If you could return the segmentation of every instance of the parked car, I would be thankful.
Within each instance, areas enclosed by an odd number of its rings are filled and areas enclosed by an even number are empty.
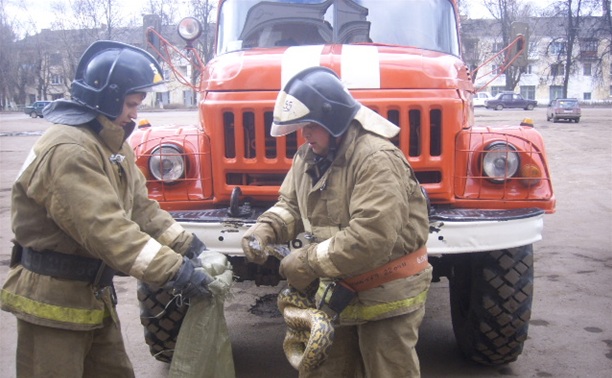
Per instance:
[[[33,118],[37,118],[38,117],[43,118],[43,116],[42,111],[44,107],[50,103],[50,101],[36,101],[32,105],[24,107],[24,113],[28,115]]]
[[[484,107],[485,105],[486,100],[492,99],[493,97],[487,92],[478,92],[474,95],[473,100],[473,106],[476,107]]]
[[[521,108],[527,110],[533,110],[537,104],[536,100],[525,99],[521,94],[510,92],[503,92],[498,94],[492,99],[485,101],[485,108],[490,109],[501,110],[505,108]]]
[[[562,99],[556,99],[550,102],[547,109],[547,121],[551,121],[555,123],[562,119],[569,121],[573,121],[577,123],[580,121],[581,114],[581,110],[579,102],[576,98],[566,98]]]

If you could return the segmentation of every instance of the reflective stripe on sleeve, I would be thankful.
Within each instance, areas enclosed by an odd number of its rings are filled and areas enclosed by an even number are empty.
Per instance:
[[[27,314],[38,318],[51,320],[64,323],[80,324],[85,325],[94,325],[101,324],[105,317],[110,316],[110,313],[104,309],[94,310],[96,309],[88,309],[64,307],[40,302],[2,290],[0,297],[3,307],[13,312]]]
[[[169,227],[163,232],[159,238],[159,240],[162,244],[167,245],[171,245],[185,230],[179,223],[175,223]]]
[[[149,240],[141,250],[136,259],[131,269],[130,270],[129,275],[133,276],[137,278],[143,277],[144,273],[148,267],[151,262],[155,257],[160,250],[162,246],[159,242],[152,238],[149,239]]]
[[[291,213],[287,210],[281,207],[277,206],[273,206],[265,212],[272,213],[280,217],[285,224],[287,231],[289,235],[295,235],[295,219]]]
[[[320,243],[316,246],[315,255],[315,260],[319,267],[323,272],[325,276],[330,277],[336,277],[341,275],[341,273],[336,267],[331,260],[329,256],[329,249],[331,241],[331,238]]]

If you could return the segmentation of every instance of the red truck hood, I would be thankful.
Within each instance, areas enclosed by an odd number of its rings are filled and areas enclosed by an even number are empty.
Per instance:
[[[471,83],[467,67],[456,57],[433,51],[405,47],[372,45],[315,45],[273,49],[255,49],[224,54],[210,61],[204,74],[206,82],[204,88],[208,91],[277,91],[296,73],[306,68],[319,65],[329,67],[338,72],[347,88],[354,89],[466,89]]]

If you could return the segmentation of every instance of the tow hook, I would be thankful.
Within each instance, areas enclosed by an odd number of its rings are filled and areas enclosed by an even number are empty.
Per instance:
[[[231,194],[230,201],[230,205],[228,209],[228,214],[232,217],[237,218],[250,216],[252,212],[251,206],[249,202],[245,202],[241,207],[240,203],[242,192],[240,187],[234,187]]]

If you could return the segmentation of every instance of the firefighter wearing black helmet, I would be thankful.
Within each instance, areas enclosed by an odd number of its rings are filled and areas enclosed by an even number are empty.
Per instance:
[[[332,317],[337,316],[335,337],[327,360],[313,371],[300,371],[300,377],[413,377],[421,375],[415,349],[432,271],[427,261],[425,244],[428,236],[428,217],[427,202],[413,171],[402,152],[388,140],[400,131],[396,126],[355,100],[332,70],[322,67],[313,67],[300,72],[289,81],[276,99],[271,136],[282,136],[300,129],[306,142],[295,155],[292,166],[280,188],[279,201],[259,218],[243,237],[243,251],[252,262],[263,263],[267,258],[266,251],[269,244],[287,242],[303,231],[311,244],[293,251],[281,261],[280,272],[295,289],[304,290],[314,281],[320,280],[315,302]],[[344,309],[329,301],[339,287],[351,287],[354,297]],[[339,296],[346,296],[346,289],[338,290]]]
[[[147,92],[159,89],[164,83],[160,66],[150,54],[133,46],[111,41],[97,41],[85,51],[79,63],[71,90],[73,99],[55,101],[44,110],[45,118],[54,123],[34,145],[12,188],[12,227],[15,245],[11,259],[11,267],[1,293],[2,309],[13,313],[18,318],[17,377],[134,377],[133,369],[125,350],[115,308],[116,302],[112,276],[120,272],[155,286],[164,286],[185,297],[211,296],[207,285],[214,279],[202,269],[197,269],[195,257],[205,250],[203,243],[187,232],[154,202],[148,199],[144,177],[135,164],[133,151],[125,141],[135,126],[137,111]]]

